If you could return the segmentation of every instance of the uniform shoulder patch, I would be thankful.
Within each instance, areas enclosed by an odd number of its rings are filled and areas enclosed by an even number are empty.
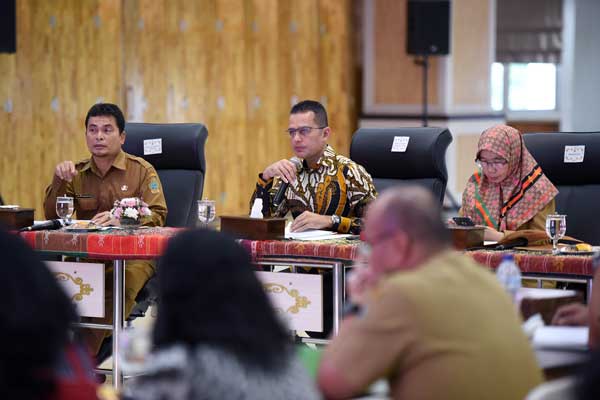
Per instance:
[[[160,187],[158,177],[154,176],[150,178],[149,187],[151,193],[155,194],[160,192]]]

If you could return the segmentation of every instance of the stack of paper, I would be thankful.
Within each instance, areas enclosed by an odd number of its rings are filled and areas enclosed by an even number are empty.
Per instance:
[[[561,349],[568,350],[586,350],[588,347],[588,327],[575,327],[553,326],[545,326],[537,329],[534,334],[532,343],[535,348]]]
[[[348,234],[338,234],[340,233],[324,230],[310,230],[302,232],[291,232],[288,227],[286,227],[285,234],[285,238],[289,239],[309,241],[314,240],[340,239],[350,236],[352,236]]]

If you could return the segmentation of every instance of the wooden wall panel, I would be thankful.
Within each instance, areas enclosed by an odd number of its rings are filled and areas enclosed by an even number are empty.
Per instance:
[[[517,129],[523,133],[529,133],[552,132],[559,132],[559,121],[528,121],[510,120],[505,123]]]
[[[415,57],[406,53],[406,22],[407,0],[374,0],[374,58],[374,103],[381,104],[417,105],[422,104],[422,67],[414,63]],[[438,57],[430,57],[428,101],[431,105],[439,103],[438,88]]]
[[[289,141],[284,131],[287,126],[289,108],[294,101],[309,98],[325,101],[330,111],[330,123],[335,133],[331,143],[342,153],[347,153],[355,119],[352,79],[353,55],[349,52],[350,0],[331,2],[324,0],[106,0],[59,0],[51,2],[40,0],[22,0],[17,3],[18,51],[16,55],[0,55],[0,105],[12,99],[12,112],[0,111],[0,165],[2,177],[0,191],[7,202],[41,208],[44,188],[49,183],[56,163],[65,159],[78,159],[88,155],[84,140],[83,120],[90,105],[97,101],[110,101],[121,105],[129,121],[160,122],[202,122],[208,126],[206,197],[217,200],[220,213],[245,213],[257,174],[272,161],[291,156]]]
[[[468,180],[477,169],[477,167],[474,161],[476,156],[479,138],[479,135],[459,135],[461,134],[455,136],[456,144],[456,158],[457,162],[455,167],[456,175],[456,184],[454,190],[458,197],[457,199],[460,203],[462,200],[462,194],[466,186]]]
[[[473,0],[452,1],[452,25],[451,48],[454,64],[452,80],[453,84],[452,103],[460,105],[473,105],[489,107],[491,95],[490,83],[491,77],[491,64],[493,60],[492,50],[493,42],[491,36],[493,34],[489,28],[493,6],[487,1]]]
[[[41,211],[44,188],[49,184],[55,165],[65,159],[77,160],[87,155],[83,134],[83,120],[90,105],[100,98],[110,101],[120,101],[121,85],[121,6],[118,0],[91,1],[61,0],[50,2],[39,0],[22,0],[17,3],[17,54],[0,56],[0,67],[2,71],[2,103],[12,102],[12,112],[2,111],[2,123],[0,127],[0,163],[2,179],[0,190],[6,202],[37,208],[36,218],[43,218]]]
[[[223,201],[221,210],[228,214],[248,208],[249,190],[252,186],[250,178],[254,174],[247,170],[248,159],[258,144],[247,135],[246,117],[247,113],[245,64],[246,60],[245,33],[245,9],[243,0],[220,0],[217,6],[217,23],[223,24],[216,36],[216,52],[212,61],[215,67],[215,74],[212,78],[216,83],[217,107],[213,130],[213,139],[217,139],[210,145],[208,162],[212,162],[211,185],[207,194]]]
[[[355,120],[356,112],[355,86],[354,70],[350,68],[354,63],[355,54],[353,54],[351,12],[354,1],[350,0],[344,0],[335,2],[321,1],[319,13],[320,24],[319,28],[320,34],[320,74],[322,78],[320,84],[322,98],[328,110],[329,123],[332,128],[333,134],[330,142],[338,153],[349,155],[349,141],[356,128]],[[338,72],[332,75],[332,71]]]
[[[16,55],[0,54],[0,76],[9,78],[0,80],[0,122],[0,127],[3,133],[0,137],[0,148],[3,155],[0,158],[0,171],[3,171],[0,186],[0,195],[8,202],[12,200],[10,195],[17,192],[18,188],[18,182],[15,175],[15,166],[19,163],[15,156],[19,153],[16,150],[19,143],[16,127],[15,100],[12,95],[16,92],[18,86],[18,82],[16,78],[17,74]],[[10,180],[8,174],[12,175]]]
[[[255,143],[251,157],[242,157],[247,161],[244,186],[242,191],[247,197],[241,196],[241,201],[248,204],[250,193],[253,191],[257,176],[270,162],[290,156],[289,136],[284,132],[287,127],[287,114],[289,110],[289,92],[283,93],[282,89],[290,78],[283,73],[289,68],[290,62],[287,51],[281,51],[279,46],[283,41],[280,37],[280,13],[285,4],[277,0],[250,0],[246,2],[247,36],[246,66],[247,96],[247,104],[246,143]]]

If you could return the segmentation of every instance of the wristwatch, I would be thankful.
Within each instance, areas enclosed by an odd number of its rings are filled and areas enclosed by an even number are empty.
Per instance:
[[[333,214],[335,215],[331,215],[332,227],[333,229],[337,229],[339,226],[341,222],[341,217],[337,215]]]

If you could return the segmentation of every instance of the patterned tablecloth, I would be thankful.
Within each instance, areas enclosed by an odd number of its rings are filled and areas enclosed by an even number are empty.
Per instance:
[[[160,256],[165,250],[169,238],[181,230],[180,228],[147,228],[132,231],[120,230],[83,233],[68,232],[63,229],[54,231],[21,232],[21,236],[36,250],[45,252],[100,259],[151,259]],[[312,241],[240,240],[240,244],[251,254],[254,261],[271,257],[285,258],[335,260],[350,263],[358,256],[359,241],[340,240]],[[591,255],[564,255],[556,256],[546,253],[531,251],[495,251],[479,250],[466,253],[482,264],[495,269],[505,254],[510,253],[514,255],[516,262],[523,273],[558,274],[593,277]]]
[[[260,241],[252,240],[241,240],[240,244],[251,254],[252,260],[256,261],[260,259],[271,257],[292,258],[324,259],[350,262],[356,258],[358,254],[359,241],[338,240],[317,241],[267,240]]]
[[[583,276],[593,276],[592,264],[590,255],[563,255],[557,256],[537,251],[497,251],[480,250],[465,252],[480,263],[494,269],[496,268],[505,254],[513,254],[518,265],[523,273],[560,274]],[[334,241],[280,241],[270,240],[264,241],[240,240],[241,245],[248,250],[254,261],[271,257],[292,258],[321,258],[350,262],[357,257],[359,242],[342,240]]]
[[[502,257],[506,254],[513,254],[516,262],[523,273],[556,274],[582,276],[589,277],[593,277],[592,259],[592,255],[553,255],[546,252],[526,251],[495,251],[480,250],[467,252],[472,257],[480,263],[495,269],[501,261]]]
[[[131,230],[113,230],[97,232],[70,232],[63,229],[59,230],[47,231],[21,232],[20,235],[36,250],[51,253],[64,254],[73,256],[100,259],[152,259],[161,255],[165,251],[168,239],[182,229],[176,228],[159,228],[146,228]]]

